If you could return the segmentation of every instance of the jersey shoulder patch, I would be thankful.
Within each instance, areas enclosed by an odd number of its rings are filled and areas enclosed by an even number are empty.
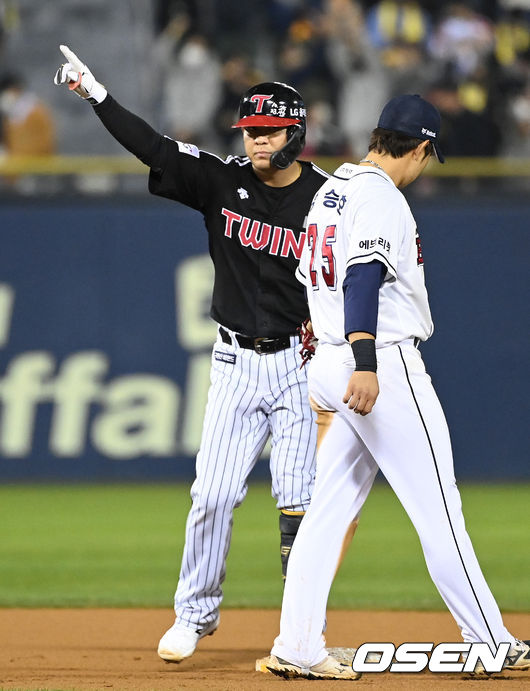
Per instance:
[[[227,164],[231,162],[231,159],[236,158],[240,159],[244,162],[249,160],[244,157],[236,157],[230,156],[225,160],[220,157],[217,154],[200,149],[194,144],[183,142],[174,139],[168,135],[164,135],[166,139],[176,144],[180,153],[190,155],[196,158],[205,157],[209,159],[214,159],[223,164]]]
[[[165,138],[170,140],[176,143],[178,147],[179,152],[199,158],[200,152],[197,146],[192,144],[179,141],[172,138],[165,134]]]
[[[180,152],[186,154],[199,158],[200,155],[198,147],[195,145],[178,141],[177,143]]]

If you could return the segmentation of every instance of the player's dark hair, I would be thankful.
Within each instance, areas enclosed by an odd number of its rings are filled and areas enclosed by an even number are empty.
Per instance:
[[[415,148],[424,140],[412,137],[408,135],[378,127],[372,131],[369,146],[369,150],[381,154],[389,153],[391,157],[397,159],[402,157]],[[429,141],[424,151],[424,157],[434,154],[433,142]]]

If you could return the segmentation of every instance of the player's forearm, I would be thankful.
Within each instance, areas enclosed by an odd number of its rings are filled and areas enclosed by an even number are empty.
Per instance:
[[[148,123],[119,104],[111,95],[107,94],[106,98],[100,103],[93,106],[94,110],[110,134],[125,148],[154,170],[160,170],[163,166],[163,136],[154,130]]]

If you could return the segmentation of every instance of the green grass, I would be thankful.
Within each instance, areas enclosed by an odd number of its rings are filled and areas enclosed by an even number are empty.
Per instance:
[[[42,607],[93,606],[171,607],[179,569],[186,516],[190,505],[189,487],[180,485],[42,486],[0,486],[0,606]],[[357,534],[334,583],[330,599],[330,607],[393,609],[445,609],[428,575],[415,531],[393,493],[384,484],[376,485],[368,499]],[[467,525],[484,572],[502,610],[507,611],[530,611],[530,549],[528,545],[528,508],[530,504],[530,484],[461,486]],[[280,578],[278,516],[268,485],[254,484],[241,508],[235,512],[235,523],[225,585],[224,607],[280,607],[282,590]]]

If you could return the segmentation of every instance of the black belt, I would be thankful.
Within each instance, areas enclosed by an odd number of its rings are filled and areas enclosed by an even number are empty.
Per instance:
[[[283,336],[275,338],[263,337],[252,338],[241,334],[234,334],[236,340],[241,348],[253,350],[259,354],[267,354],[274,353],[287,348],[291,346],[291,336]],[[219,332],[224,343],[228,344],[232,344],[232,339],[230,335],[224,328],[220,326]]]

